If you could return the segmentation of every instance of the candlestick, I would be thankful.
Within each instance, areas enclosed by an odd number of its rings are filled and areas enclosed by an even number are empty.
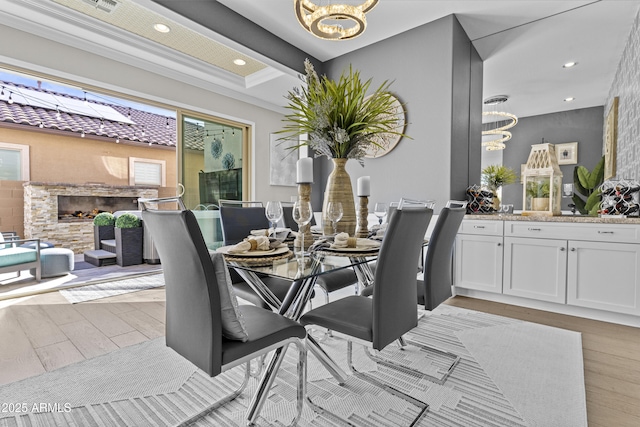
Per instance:
[[[304,249],[308,249],[313,243],[313,237],[310,229],[311,227],[310,222],[305,225],[299,227],[298,234],[295,239],[294,243],[294,247],[300,247],[302,242],[301,235],[303,235]],[[298,190],[299,198],[300,202],[306,202],[310,201],[311,189],[311,183],[298,183]]]
[[[357,179],[357,196],[370,196],[370,176],[362,176]]]
[[[313,158],[308,157],[298,159],[296,166],[297,168],[297,184],[304,183],[313,183]]]
[[[357,225],[356,233],[356,237],[363,238],[368,238],[368,219],[367,221],[368,213],[368,196],[359,196],[358,218]]]

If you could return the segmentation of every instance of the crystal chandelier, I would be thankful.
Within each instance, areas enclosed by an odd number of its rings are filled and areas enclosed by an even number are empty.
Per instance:
[[[379,0],[366,0],[361,4],[356,6],[345,4],[330,4],[323,6],[318,5],[310,0],[294,0],[294,6],[297,18],[302,27],[315,36],[322,39],[331,40],[347,40],[357,37],[365,31],[367,24],[365,14],[375,7]],[[341,21],[350,21],[352,25],[347,27],[340,24]]]
[[[518,118],[513,114],[501,111],[495,109],[488,111],[483,111],[483,117],[488,117],[491,122],[483,124],[482,136],[489,136],[490,139],[482,142],[482,146],[488,151],[501,150],[506,147],[505,142],[511,139],[512,135],[508,130],[517,124]],[[503,103],[508,100],[508,96],[504,95],[501,95],[488,98],[484,102],[484,106],[495,106]]]

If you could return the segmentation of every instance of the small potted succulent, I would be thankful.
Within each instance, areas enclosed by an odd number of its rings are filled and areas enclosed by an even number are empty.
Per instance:
[[[115,223],[115,218],[112,213],[108,212],[100,212],[95,216],[93,220],[94,230],[94,246],[96,250],[101,249],[101,240],[111,240],[115,239],[115,233],[114,229]]]
[[[142,264],[143,260],[143,228],[140,219],[134,214],[127,212],[117,217],[115,224],[116,254],[116,264],[122,267],[132,265]]]

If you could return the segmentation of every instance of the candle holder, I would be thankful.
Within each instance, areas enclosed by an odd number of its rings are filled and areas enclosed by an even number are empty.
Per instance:
[[[368,236],[368,200],[368,196],[359,196],[358,220],[357,222],[356,237],[361,238],[367,238]]]
[[[304,225],[299,227],[298,234],[294,241],[294,247],[301,247],[301,234],[304,238],[304,249],[308,249],[313,243],[313,237],[310,229],[311,227],[310,222]],[[311,183],[298,183],[298,197],[299,201],[304,202],[310,201],[311,189]]]

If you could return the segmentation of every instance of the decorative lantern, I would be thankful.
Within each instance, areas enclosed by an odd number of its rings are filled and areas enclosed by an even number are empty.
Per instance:
[[[562,179],[563,175],[558,165],[555,148],[554,144],[544,143],[533,145],[522,176],[523,188],[523,210],[522,215],[561,215],[561,194]]]

